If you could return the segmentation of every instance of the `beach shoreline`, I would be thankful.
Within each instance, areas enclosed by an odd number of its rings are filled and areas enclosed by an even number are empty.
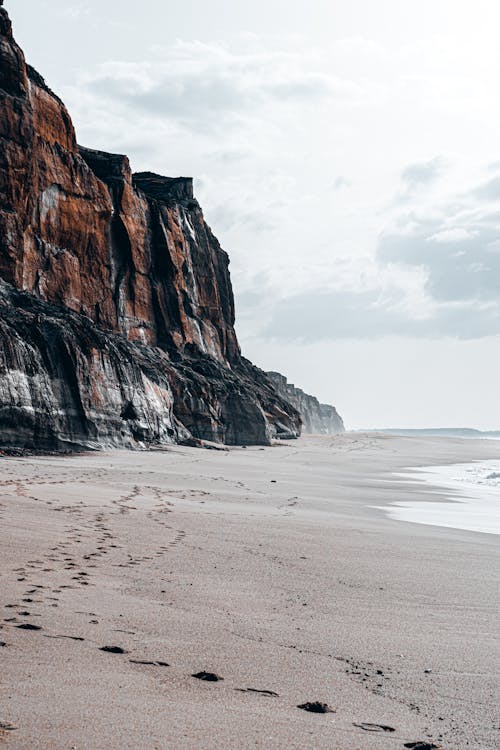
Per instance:
[[[270,447],[211,451],[182,447],[153,451],[0,458],[0,562],[2,599],[0,711],[0,739],[7,747],[96,750],[170,748],[333,748],[403,748],[406,742],[425,740],[449,750],[493,750],[497,740],[494,697],[499,679],[492,669],[499,649],[494,636],[496,588],[498,584],[498,543],[488,534],[394,520],[378,508],[409,497],[416,502],[428,500],[433,486],[400,481],[394,474],[411,468],[497,459],[498,442],[353,433],[332,437],[308,437]],[[309,701],[326,702],[335,712],[319,715],[296,708]],[[204,671],[224,678],[211,682],[191,676]],[[100,650],[104,647],[123,649],[123,653]]]
[[[498,458],[467,463],[449,464],[442,466],[414,467],[406,472],[399,472],[394,475],[403,482],[410,485],[419,484],[430,486],[428,500],[415,502],[411,500],[395,503],[390,506],[377,508],[386,513],[392,519],[448,528],[455,528],[478,533],[500,535],[500,462]]]

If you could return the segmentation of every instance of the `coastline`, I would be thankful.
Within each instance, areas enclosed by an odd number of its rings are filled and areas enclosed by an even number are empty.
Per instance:
[[[497,482],[487,482],[491,478],[499,479],[500,459],[491,459],[484,461],[414,468],[406,472],[400,472],[394,475],[404,483],[417,484],[430,487],[428,501],[411,501],[396,502],[389,506],[377,508],[393,519],[447,528],[461,529],[478,533],[500,535],[500,487]]]
[[[2,601],[0,721],[17,728],[0,732],[7,747],[68,749],[235,748],[403,748],[405,742],[428,740],[448,750],[495,748],[495,694],[499,680],[492,670],[498,648],[493,631],[498,546],[490,535],[393,520],[375,508],[409,495],[416,502],[428,500],[432,486],[406,485],[390,474],[409,468],[497,458],[498,442],[439,438],[404,438],[373,434],[347,434],[335,437],[309,437],[271,447],[207,451],[176,446],[164,452],[122,452],[0,459],[0,560]],[[296,705],[309,701],[327,702],[336,713],[318,715],[299,710]],[[204,669],[224,678],[213,684],[190,676]],[[104,646],[118,646],[128,653],[103,653]],[[394,732],[366,728],[371,724],[389,726]],[[38,632],[16,627],[28,623],[41,627]]]

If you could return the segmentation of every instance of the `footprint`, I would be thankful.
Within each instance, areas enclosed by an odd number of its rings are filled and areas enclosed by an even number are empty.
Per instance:
[[[19,629],[30,630],[37,631],[42,629],[42,627],[40,626],[29,623],[23,623],[16,626]]]
[[[325,714],[326,713],[331,713],[335,712],[335,709],[331,708],[328,704],[316,701],[314,702],[307,702],[303,704],[298,704],[297,707],[308,712],[319,713]]]
[[[214,673],[202,671],[201,672],[195,673],[190,676],[205,681],[209,681],[213,682],[222,680],[223,678]]]
[[[386,725],[363,722],[361,723],[353,723],[353,726],[362,729],[366,731],[375,732],[394,732],[396,728]]]
[[[86,640],[82,637],[67,635],[45,635],[44,637],[55,639],[70,639],[76,641],[82,641]]]
[[[260,694],[268,696],[279,697],[279,694],[273,691],[263,689],[245,688],[236,688],[237,691],[242,692],[247,692]]]
[[[6,722],[0,721],[0,731],[14,731],[18,728],[13,725]]]
[[[167,667],[171,665],[170,664],[166,662],[162,661],[155,661],[143,660],[129,659],[130,663],[142,665],[155,666]]]

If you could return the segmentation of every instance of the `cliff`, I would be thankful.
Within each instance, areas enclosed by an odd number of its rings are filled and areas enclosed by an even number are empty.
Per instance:
[[[345,432],[343,421],[334,406],[320,403],[316,397],[307,394],[288,382],[286,377],[277,372],[268,372],[267,376],[273,383],[278,393],[296,409],[301,414],[303,425],[303,432],[309,434],[322,434],[331,435]]]
[[[231,444],[268,443],[275,437],[294,437],[300,433],[300,415],[276,391],[265,374],[242,357],[234,329],[234,305],[227,256],[205,222],[189,177],[168,178],[151,173],[132,174],[127,157],[78,147],[72,121],[63,103],[28,64],[15,41],[6,10],[0,10],[0,444],[47,448],[157,445],[202,439]]]

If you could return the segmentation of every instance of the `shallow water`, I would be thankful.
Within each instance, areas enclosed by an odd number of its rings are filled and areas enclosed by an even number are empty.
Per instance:
[[[424,467],[405,473],[394,474],[410,483],[423,482],[440,489],[432,491],[433,496],[440,494],[447,499],[424,501],[401,501],[382,508],[392,518],[403,521],[461,529],[493,534],[500,534],[500,459],[443,466]]]

